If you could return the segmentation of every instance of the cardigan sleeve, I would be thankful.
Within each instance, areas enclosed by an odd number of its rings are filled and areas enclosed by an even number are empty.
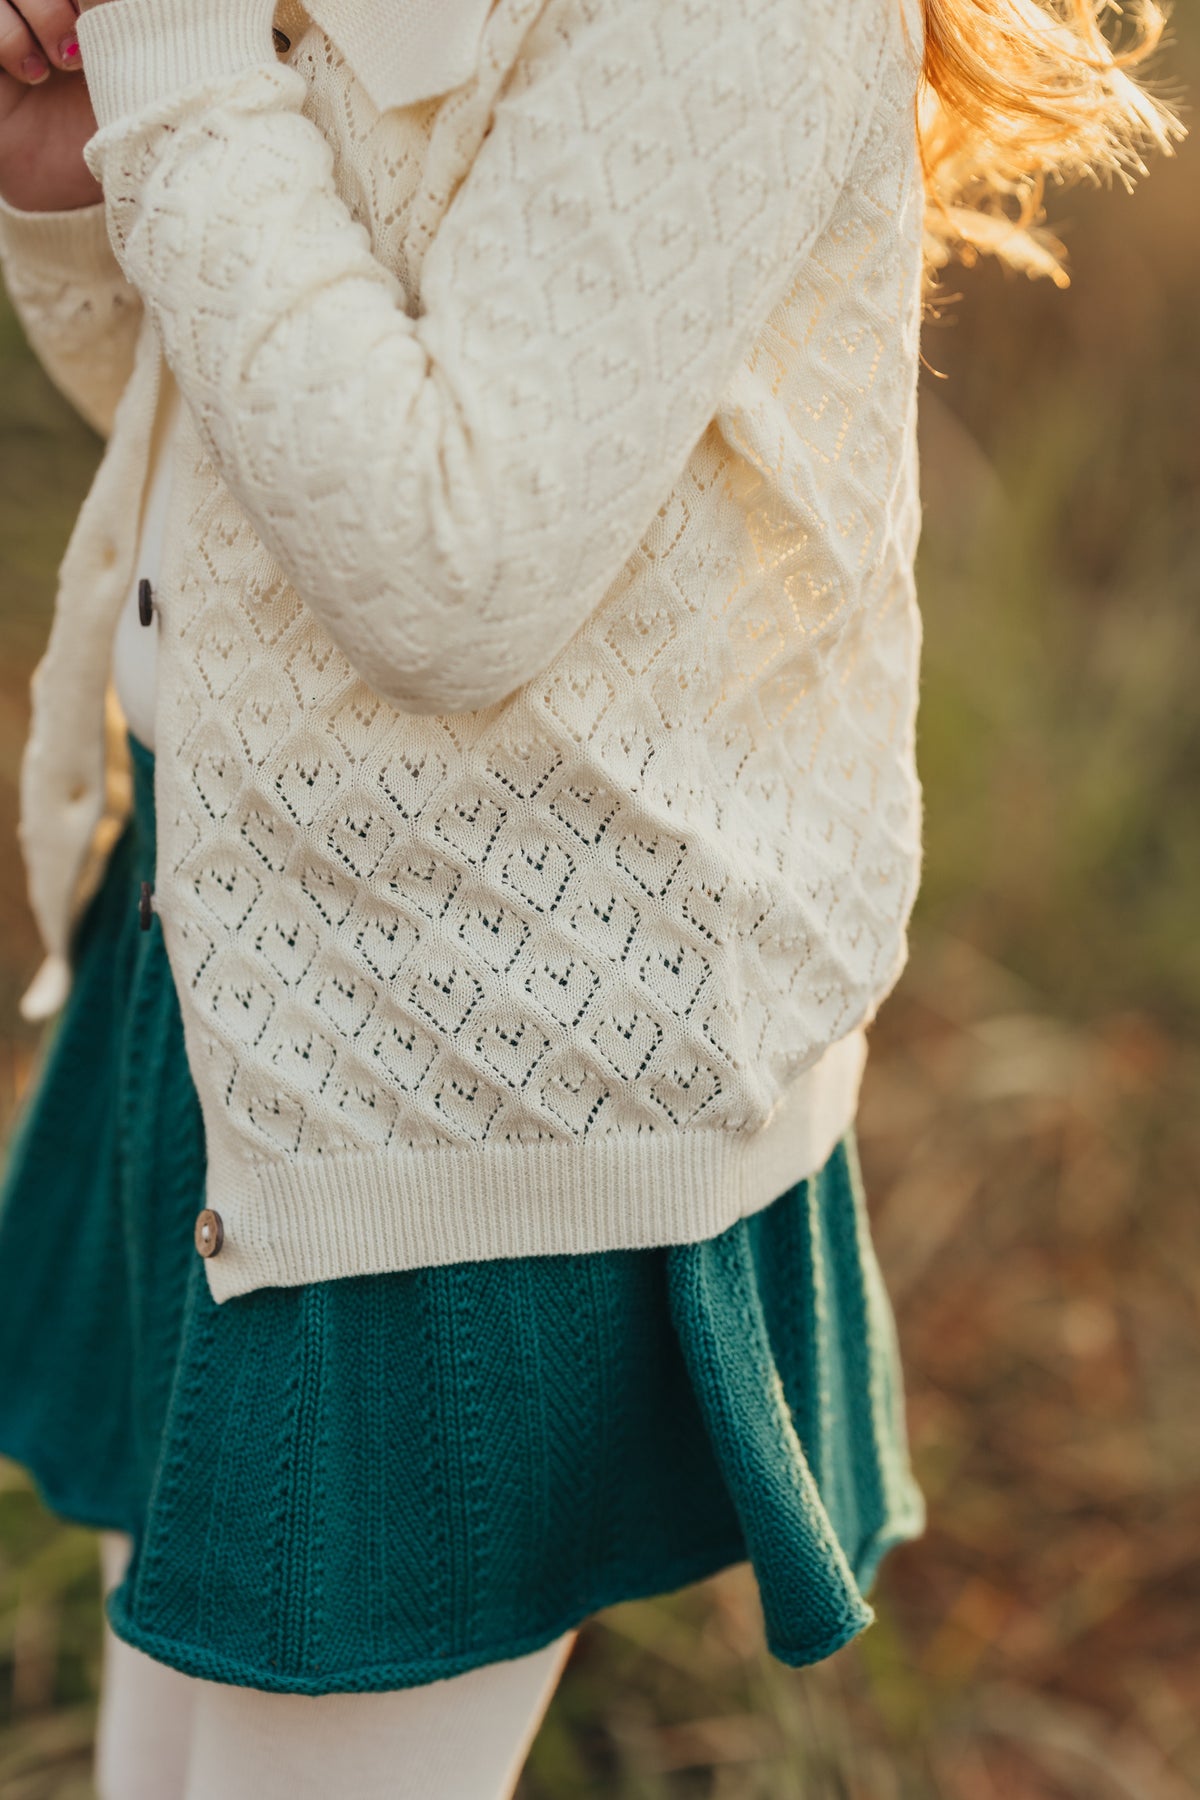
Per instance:
[[[80,41],[99,126],[84,155],[104,188],[116,253],[150,310],[207,452],[297,591],[365,682],[402,711],[469,712],[499,701],[544,669],[606,594],[667,498],[738,365],[828,218],[874,104],[880,0],[549,0],[537,13],[478,152],[424,258],[417,316],[334,189],[331,147],[301,111],[306,83],[273,53],[270,0],[112,0],[80,17]]]
[[[109,242],[103,202],[67,211],[26,212],[0,199],[0,260],[9,297],[31,346],[52,381],[89,424],[103,437],[109,436],[116,407],[132,371],[135,346],[143,315],[141,299],[122,271]]]

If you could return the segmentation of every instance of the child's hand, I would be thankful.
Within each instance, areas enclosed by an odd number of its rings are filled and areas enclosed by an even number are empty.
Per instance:
[[[71,0],[22,0],[22,13],[7,0],[0,0],[0,195],[12,206],[32,212],[74,209],[98,201],[102,191],[83,161],[82,148],[97,127],[82,72],[76,33],[76,8]]]

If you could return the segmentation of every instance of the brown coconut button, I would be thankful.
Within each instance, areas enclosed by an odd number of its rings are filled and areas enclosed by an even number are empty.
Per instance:
[[[206,1208],[197,1215],[194,1234],[196,1249],[202,1257],[209,1258],[218,1254],[223,1244],[223,1223],[218,1212]]]

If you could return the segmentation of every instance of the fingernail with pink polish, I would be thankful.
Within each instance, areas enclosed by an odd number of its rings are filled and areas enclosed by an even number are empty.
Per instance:
[[[73,63],[79,59],[79,46],[76,37],[71,37],[62,41],[59,46],[59,57],[65,63]]]
[[[46,78],[49,72],[47,63],[40,55],[32,54],[23,59],[21,66],[23,76],[29,84],[37,84]]]

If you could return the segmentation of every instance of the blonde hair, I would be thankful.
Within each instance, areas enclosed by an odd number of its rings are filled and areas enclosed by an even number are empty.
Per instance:
[[[1168,154],[1185,131],[1177,116],[1134,75],[1161,42],[1165,18],[1155,0],[1130,0],[1125,8],[1111,0],[923,0],[925,24],[924,70],[919,99],[919,129],[926,190],[926,270],[929,286],[953,256],[970,265],[985,252],[1026,273],[1067,285],[1063,244],[1043,225],[1045,183],[1118,178],[1128,187],[1145,169],[1143,154],[1155,148]],[[1111,42],[1101,24],[1108,13],[1119,15],[1125,26],[1122,42]]]

